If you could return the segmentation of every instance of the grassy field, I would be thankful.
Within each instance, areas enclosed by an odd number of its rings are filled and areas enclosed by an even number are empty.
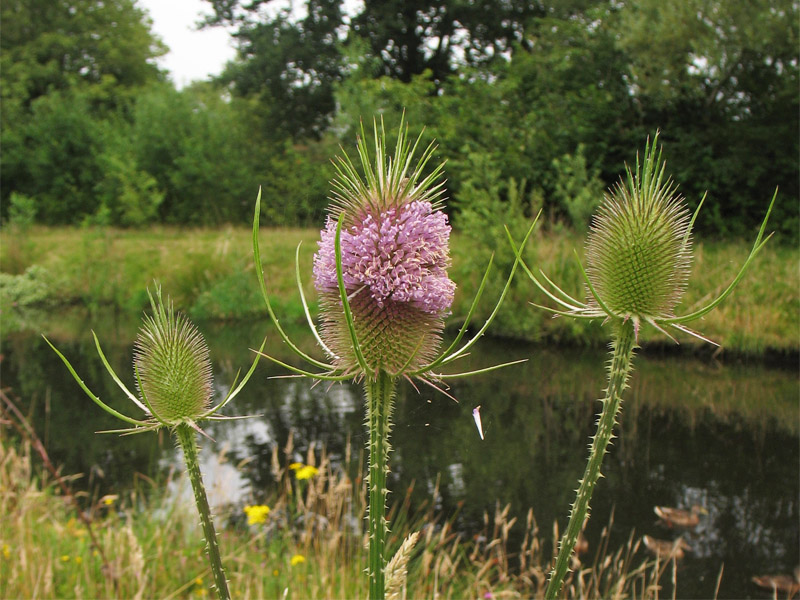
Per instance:
[[[94,308],[113,306],[121,310],[138,312],[146,305],[146,289],[156,278],[180,307],[196,319],[244,319],[265,317],[253,265],[250,230],[246,228],[190,229],[159,227],[141,230],[50,228],[35,227],[26,231],[5,230],[0,248],[0,302],[7,331],[30,322],[36,308],[49,310],[66,305],[82,304]],[[800,349],[800,249],[770,243],[761,253],[734,294],[693,328],[721,344],[725,351],[750,355],[781,354],[796,355]],[[561,318],[554,319],[529,304],[548,302],[523,274],[519,274],[492,330],[493,334],[543,342],[591,345],[602,344],[607,337],[596,322],[588,325]],[[260,237],[265,271],[276,310],[284,321],[302,321],[303,315],[296,287],[294,268],[295,249],[300,242],[300,268],[307,297],[315,302],[310,270],[319,232],[307,229],[263,229]],[[750,249],[746,242],[700,242],[696,243],[692,277],[679,314],[701,306],[727,286]],[[570,233],[536,234],[525,252],[531,268],[542,269],[569,292],[582,296],[583,283],[572,250],[582,254],[583,239]],[[457,233],[453,239],[453,277],[459,286],[450,323],[457,324],[464,318],[483,272],[474,241]],[[486,318],[501,287],[505,273],[495,272],[478,311],[479,318]],[[661,335],[646,329],[642,331],[642,343],[673,345]],[[680,343],[691,350],[700,344],[685,335]],[[496,251],[508,254],[505,242],[498,241]]]

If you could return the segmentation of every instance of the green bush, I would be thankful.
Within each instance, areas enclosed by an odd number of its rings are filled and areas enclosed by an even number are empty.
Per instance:
[[[37,265],[32,265],[22,274],[14,275],[0,271],[0,297],[2,309],[4,313],[9,307],[24,307],[44,304],[51,299],[50,274],[45,268]]]
[[[555,178],[553,188],[553,197],[566,213],[569,218],[570,224],[576,231],[585,231],[588,227],[591,217],[603,198],[603,184],[598,175],[598,170],[589,168],[585,155],[585,146],[580,144],[574,154],[566,154],[552,161]]]
[[[13,226],[19,229],[26,229],[32,225],[35,221],[37,210],[35,199],[15,191],[10,193],[9,202],[9,223]]]

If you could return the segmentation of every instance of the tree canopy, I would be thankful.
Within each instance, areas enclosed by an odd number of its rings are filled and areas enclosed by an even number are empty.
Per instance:
[[[153,222],[209,224],[246,221],[254,190],[263,185],[267,217],[275,224],[319,224],[327,201],[330,155],[351,144],[360,120],[383,114],[389,126],[403,113],[417,132],[425,125],[447,161],[453,223],[468,224],[467,211],[490,200],[525,214],[543,206],[550,222],[582,227],[604,188],[615,182],[644,140],[659,131],[671,172],[691,206],[708,190],[707,209],[698,229],[720,236],[742,235],[760,221],[767,198],[780,186],[775,222],[788,239],[798,239],[798,138],[800,107],[798,77],[798,3],[794,0],[688,0],[684,2],[571,0],[554,4],[500,0],[366,1],[354,7],[342,0],[308,0],[288,5],[270,0],[206,0],[212,12],[204,26],[232,26],[239,55],[216,80],[176,90],[153,61],[167,50],[152,33],[146,13],[131,0],[9,0],[0,6],[0,66],[2,177],[0,216],[6,219],[11,201],[34,207],[41,223],[74,223],[87,219],[130,226]]]

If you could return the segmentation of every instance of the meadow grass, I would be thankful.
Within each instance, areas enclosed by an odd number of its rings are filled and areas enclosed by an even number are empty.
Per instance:
[[[77,303],[93,307],[111,306],[124,311],[140,311],[146,304],[146,289],[156,278],[178,305],[196,319],[229,319],[262,318],[265,312],[255,279],[249,228],[192,229],[161,227],[139,230],[54,228],[34,227],[23,232],[5,228],[0,246],[0,303],[9,331],[25,309],[54,308]],[[729,352],[756,355],[771,353],[796,355],[800,350],[800,249],[771,242],[764,248],[732,296],[695,326]],[[297,291],[294,267],[296,246],[301,242],[299,257],[304,289],[313,309],[316,301],[310,275],[318,234],[315,229],[262,229],[260,238],[265,271],[277,314],[287,323],[304,319]],[[492,329],[492,334],[529,340],[582,345],[601,345],[605,337],[596,322],[588,324],[552,317],[528,303],[548,303],[523,274],[518,276]],[[737,269],[749,251],[749,242],[697,242],[689,287],[678,313],[687,313],[717,295],[734,277]],[[583,285],[574,250],[582,259],[584,238],[568,232],[551,231],[535,235],[527,247],[526,259],[532,268],[542,269],[549,277],[560,282],[567,293],[583,296]],[[452,237],[453,276],[459,285],[450,324],[458,324],[465,314],[482,275],[482,263],[476,262],[474,241],[458,233]],[[488,316],[506,274],[496,272],[478,310],[478,319]],[[673,343],[649,328],[642,329],[641,342],[669,346]],[[701,344],[686,336],[679,341],[690,349]],[[497,251],[507,253],[507,242],[498,239]]]
[[[203,541],[192,506],[160,491],[172,487],[167,480],[160,485],[142,478],[130,493],[99,498],[71,497],[70,482],[79,475],[55,477],[40,467],[32,449],[37,441],[8,435],[8,425],[14,418],[4,409],[5,424],[0,442],[0,507],[5,521],[0,536],[0,597],[57,598],[69,597],[178,598],[213,598]],[[305,463],[316,467],[316,474],[301,481],[280,457],[293,455],[291,436],[286,447],[272,452],[272,471],[278,483],[267,499],[270,511],[262,523],[248,524],[242,506],[222,506],[215,510],[223,558],[233,598],[362,598],[367,597],[365,517],[366,487],[362,478],[352,478],[311,446]],[[410,559],[406,584],[398,598],[490,598],[541,597],[550,563],[548,532],[541,532],[530,509],[525,524],[509,517],[510,506],[497,506],[493,514],[485,513],[483,530],[471,540],[453,530],[454,514],[446,519],[434,509],[437,492],[434,488],[429,502],[411,514],[409,492],[392,503],[389,513],[392,531],[387,545],[393,553],[410,532],[419,532],[420,537]],[[656,598],[676,565],[647,558],[634,532],[622,547],[609,549],[610,522],[596,548],[575,560],[562,598]],[[509,534],[524,528],[520,546],[512,547]],[[559,534],[554,526],[552,540]]]

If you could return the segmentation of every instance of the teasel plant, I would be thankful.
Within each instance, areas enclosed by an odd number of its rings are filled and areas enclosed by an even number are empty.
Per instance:
[[[201,333],[184,315],[175,311],[171,300],[163,301],[160,285],[155,286],[155,297],[148,291],[152,311],[152,315],[145,315],[135,343],[133,366],[139,396],[130,392],[110,365],[94,332],[92,334],[99,357],[113,380],[123,392],[145,415],[145,419],[135,419],[113,409],[94,394],[79,376],[66,357],[45,337],[46,341],[59,357],[87,396],[108,413],[133,427],[99,432],[129,435],[168,429],[175,437],[183,453],[206,543],[206,549],[215,588],[219,599],[231,599],[222,562],[217,538],[200,468],[197,434],[212,440],[200,427],[201,422],[249,418],[245,416],[224,416],[218,413],[238,395],[252,375],[260,358],[257,353],[251,367],[238,385],[238,372],[227,396],[212,407],[213,379],[208,347]]]
[[[677,185],[666,174],[666,165],[657,146],[658,132],[646,145],[642,163],[637,155],[635,171],[628,167],[626,177],[607,193],[593,218],[586,244],[586,268],[578,261],[585,283],[587,300],[583,302],[569,295],[541,271],[536,275],[522,259],[508,230],[507,235],[524,272],[556,307],[534,305],[562,317],[591,320],[600,318],[611,327],[611,357],[607,366],[608,383],[604,393],[596,432],[591,441],[586,469],[581,479],[545,594],[548,599],[556,598],[561,590],[578,537],[589,515],[589,502],[601,472],[602,461],[612,439],[633,364],[640,328],[649,325],[676,343],[675,333],[684,333],[714,345],[718,344],[701,334],[688,328],[685,324],[704,317],[730,295],[771,235],[764,236],[768,220],[777,196],[776,190],[751,250],[734,279],[717,298],[685,315],[676,315],[676,310],[687,287],[692,262],[692,228],[704,201],[705,195],[692,215],[677,190]]]
[[[418,383],[432,388],[452,399],[446,382],[522,362],[516,361],[469,372],[449,373],[441,372],[467,353],[490,325],[506,295],[519,262],[514,263],[504,287],[488,318],[476,332],[464,341],[493,265],[491,258],[463,324],[448,347],[441,351],[444,322],[449,313],[457,285],[448,277],[450,224],[442,209],[444,200],[443,164],[429,166],[436,146],[432,141],[414,161],[423,133],[411,144],[403,118],[400,125],[393,156],[388,156],[384,123],[373,122],[374,159],[362,123],[356,149],[363,176],[345,151],[333,161],[335,169],[329,213],[313,261],[313,282],[320,299],[320,327],[316,327],[303,291],[299,265],[295,275],[307,322],[326,359],[319,360],[301,351],[287,336],[272,308],[265,280],[258,239],[261,191],[256,202],[253,230],[253,245],[257,274],[268,313],[282,340],[312,368],[304,369],[267,357],[296,375],[331,384],[350,380],[364,384],[369,461],[368,474],[369,597],[383,599],[387,590],[402,589],[403,581],[386,581],[388,523],[385,514],[393,408],[397,384],[404,379],[419,391]],[[414,539],[408,538],[398,552],[409,555]],[[405,569],[391,568],[389,576],[404,577]],[[405,564],[409,557],[396,555],[391,564]],[[532,225],[524,238],[523,246],[533,230]]]

